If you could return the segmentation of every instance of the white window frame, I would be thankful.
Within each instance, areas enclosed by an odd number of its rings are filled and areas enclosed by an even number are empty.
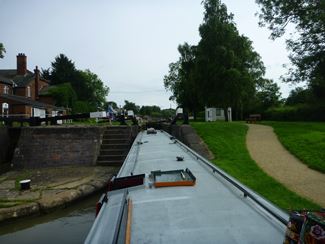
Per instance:
[[[3,90],[3,94],[9,94],[9,87],[5,85]]]
[[[31,97],[31,87],[29,86],[27,86],[27,97]]]
[[[2,116],[8,116],[9,114],[9,104],[7,103],[2,103],[1,106],[2,110],[1,108],[2,112],[1,110],[2,113]]]

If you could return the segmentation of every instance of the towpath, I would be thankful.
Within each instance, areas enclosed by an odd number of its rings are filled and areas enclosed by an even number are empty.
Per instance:
[[[268,174],[291,190],[304,197],[313,201],[323,207],[325,207],[325,174],[316,171],[309,168],[298,159],[287,151],[282,145],[273,131],[273,128],[269,126],[254,124],[248,124],[249,128],[246,139],[247,148],[251,156],[262,169]]]

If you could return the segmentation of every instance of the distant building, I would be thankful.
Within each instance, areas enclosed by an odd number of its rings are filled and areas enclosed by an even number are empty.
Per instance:
[[[225,116],[224,111],[222,108],[205,108],[205,121],[212,121],[221,120],[225,120]]]
[[[27,57],[21,53],[17,55],[17,69],[0,69],[0,116],[34,117],[44,117],[49,114],[51,115],[55,115],[61,110],[54,106],[54,102],[52,97],[48,95],[42,95],[42,91],[48,88],[50,84],[49,81],[41,77],[40,72],[37,65],[33,73],[27,69]]]

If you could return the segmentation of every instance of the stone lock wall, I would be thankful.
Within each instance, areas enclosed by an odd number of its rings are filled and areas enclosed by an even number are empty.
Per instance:
[[[9,132],[7,128],[5,127],[0,127],[0,164],[5,163],[6,163],[8,157],[9,141]]]
[[[11,169],[11,162],[12,156],[20,135],[20,128],[16,128],[0,127],[0,173],[6,172],[7,171]]]
[[[94,165],[96,161],[100,148],[101,140],[104,131],[104,127],[70,127],[61,127],[30,127],[22,128],[20,137],[16,148],[15,149],[12,162],[15,168],[28,168],[49,167],[67,165]]]
[[[171,125],[166,123],[162,123],[164,124],[161,124],[162,129],[170,134],[179,140],[199,154],[204,157],[210,160],[214,159],[214,157],[213,153],[209,150],[207,146],[197,134],[195,130],[189,125]]]

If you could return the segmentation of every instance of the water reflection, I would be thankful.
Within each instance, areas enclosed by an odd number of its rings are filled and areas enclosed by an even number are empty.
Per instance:
[[[81,202],[67,208],[58,210],[52,213],[45,215],[25,218],[17,221],[8,221],[0,224],[0,243],[4,243],[8,244],[15,243],[48,243],[46,244],[55,243],[83,243],[90,229],[95,217],[95,205],[101,194],[97,194],[86,199]]]

